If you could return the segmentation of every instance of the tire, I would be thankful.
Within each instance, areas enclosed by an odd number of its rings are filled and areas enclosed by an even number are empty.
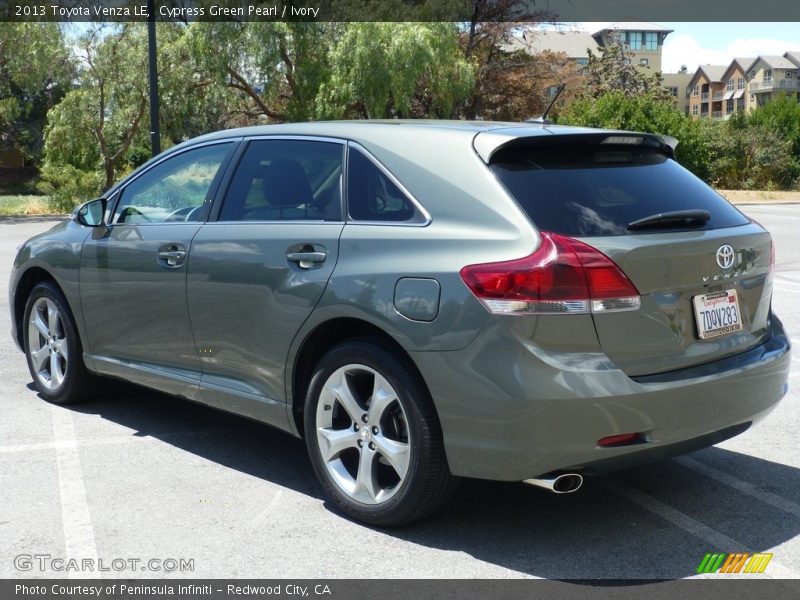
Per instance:
[[[338,510],[356,520],[375,526],[398,526],[426,516],[440,507],[452,497],[458,482],[450,473],[446,460],[438,418],[426,386],[410,360],[376,338],[363,338],[345,342],[333,348],[317,364],[310,382],[304,408],[304,425],[306,442],[313,467],[322,486]]]
[[[83,361],[83,351],[73,316],[61,291],[52,282],[41,282],[33,288],[28,298],[24,312],[23,329],[24,346],[29,370],[39,392],[47,401],[57,404],[67,404],[89,399],[95,391],[98,378],[87,370]]]

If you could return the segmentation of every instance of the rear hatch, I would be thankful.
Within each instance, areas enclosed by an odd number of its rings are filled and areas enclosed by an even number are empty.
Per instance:
[[[584,242],[608,256],[632,282],[642,298],[637,309],[596,311],[592,313],[599,341],[606,354],[629,376],[655,374],[704,363],[744,351],[764,341],[767,334],[771,295],[772,244],[770,235],[670,157],[671,149],[653,136],[607,133],[586,135],[551,135],[513,140],[492,153],[489,166],[540,232],[549,232]]]

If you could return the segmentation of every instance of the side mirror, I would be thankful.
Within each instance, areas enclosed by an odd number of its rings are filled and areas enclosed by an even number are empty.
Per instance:
[[[74,220],[83,226],[92,227],[99,227],[104,225],[104,216],[106,209],[107,202],[105,198],[100,198],[85,203],[78,207],[73,214]]]

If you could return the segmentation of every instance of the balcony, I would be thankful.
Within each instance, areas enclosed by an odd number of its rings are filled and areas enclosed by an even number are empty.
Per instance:
[[[707,92],[703,92],[701,96],[701,101],[703,102],[707,102],[709,99],[709,93]]]
[[[723,92],[721,91],[715,91],[713,94],[713,100],[716,101],[722,100],[723,96]]]
[[[800,90],[800,82],[796,79],[768,79],[770,80],[754,81],[750,82],[749,87],[751,93],[769,92],[775,90],[796,91]]]

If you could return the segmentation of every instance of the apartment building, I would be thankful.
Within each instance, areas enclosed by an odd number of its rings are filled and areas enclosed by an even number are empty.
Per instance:
[[[695,117],[722,117],[722,104],[726,86],[723,77],[727,70],[726,65],[700,65],[690,80],[688,87],[690,94],[688,102],[689,114]]]
[[[722,99],[722,116],[727,117],[737,112],[744,112],[746,109],[746,75],[748,67],[752,64],[755,59],[747,57],[736,57],[731,62],[724,73],[722,78],[725,85],[725,93]]]
[[[685,114],[689,113],[689,84],[693,76],[693,73],[662,73],[663,85],[670,93],[673,99],[675,107]]]
[[[747,97],[746,104],[747,110],[752,110],[767,103],[776,95],[780,93],[788,94],[800,99],[800,84],[798,78],[800,74],[800,51],[790,51],[781,56],[758,56],[749,66],[746,73],[747,85]]]

